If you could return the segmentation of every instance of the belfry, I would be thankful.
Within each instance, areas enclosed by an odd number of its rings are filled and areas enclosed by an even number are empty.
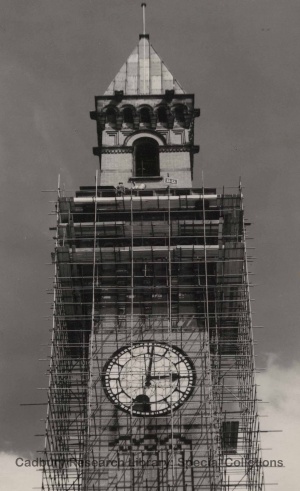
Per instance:
[[[198,491],[263,490],[264,486],[259,460],[260,451],[251,314],[242,191],[241,187],[230,193],[213,188],[193,187],[194,156],[200,149],[194,142],[194,124],[201,111],[194,106],[194,95],[185,92],[153,48],[144,29],[135,48],[103,95],[95,97],[95,110],[90,114],[97,126],[98,146],[93,149],[101,164],[94,185],[80,188],[76,195],[67,197],[58,189],[56,239],[53,260],[55,270],[53,328],[46,432],[45,461],[42,490],[57,491]],[[230,462],[240,460],[240,466],[233,467]]]
[[[93,151],[100,158],[100,185],[142,184],[149,188],[166,188],[164,178],[173,173],[181,186],[191,188],[192,184],[193,154],[200,149],[193,145],[193,130],[194,118],[201,113],[194,109],[194,95],[186,94],[150,44],[149,35],[142,34],[138,44],[105,92],[104,96],[96,97],[96,110],[90,115],[97,121],[98,145]]]

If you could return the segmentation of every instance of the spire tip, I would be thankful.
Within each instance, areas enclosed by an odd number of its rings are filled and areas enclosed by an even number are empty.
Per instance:
[[[146,4],[144,1],[141,5],[143,12],[143,35],[147,34],[146,33],[146,23],[145,14]]]

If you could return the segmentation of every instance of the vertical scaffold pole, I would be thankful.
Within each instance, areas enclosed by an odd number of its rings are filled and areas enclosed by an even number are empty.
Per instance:
[[[90,443],[91,433],[92,409],[93,373],[94,344],[95,342],[95,288],[96,266],[96,255],[97,233],[97,207],[98,185],[98,172],[96,169],[95,182],[94,213],[94,226],[93,249],[93,258],[92,281],[92,298],[91,321],[91,328],[89,344],[88,365],[89,378],[88,383],[88,392],[87,416],[86,439],[85,458],[84,462],[88,462],[89,460]],[[84,489],[88,490],[89,485],[88,472],[88,468],[84,465]]]
[[[172,331],[172,267],[171,244],[171,208],[170,191],[170,187],[168,187],[168,280],[169,286],[168,319],[168,338],[169,360],[170,358],[171,343]],[[175,466],[174,443],[174,420],[172,398],[172,381],[171,366],[169,363],[169,373],[170,395],[170,401],[171,409],[170,413],[171,425],[171,448],[172,470],[172,487],[175,483]]]

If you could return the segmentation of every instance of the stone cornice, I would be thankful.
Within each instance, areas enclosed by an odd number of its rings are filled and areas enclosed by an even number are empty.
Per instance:
[[[160,146],[159,148],[159,152],[161,153],[180,152],[191,152],[196,153],[195,151],[196,147],[188,145],[168,145],[166,146]]]
[[[94,147],[93,150],[93,154],[98,156],[102,154],[132,154],[133,150],[133,148],[132,147],[128,147],[118,146],[105,147],[101,146],[103,147]]]
[[[109,146],[105,147],[103,146],[101,147],[93,147],[93,154],[99,156],[102,154],[133,154],[133,146]],[[188,152],[197,153],[199,152],[199,146],[183,145],[168,145],[164,146],[160,145],[158,148],[160,153],[184,152]]]

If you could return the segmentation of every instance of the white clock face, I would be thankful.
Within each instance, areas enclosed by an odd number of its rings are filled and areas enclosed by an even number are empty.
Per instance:
[[[148,341],[143,341],[121,348],[109,359],[104,368],[103,383],[106,394],[113,404],[125,411],[137,416],[166,414],[178,408],[189,398],[193,391],[195,383],[195,371],[192,362],[183,351],[176,347],[163,343]]]

